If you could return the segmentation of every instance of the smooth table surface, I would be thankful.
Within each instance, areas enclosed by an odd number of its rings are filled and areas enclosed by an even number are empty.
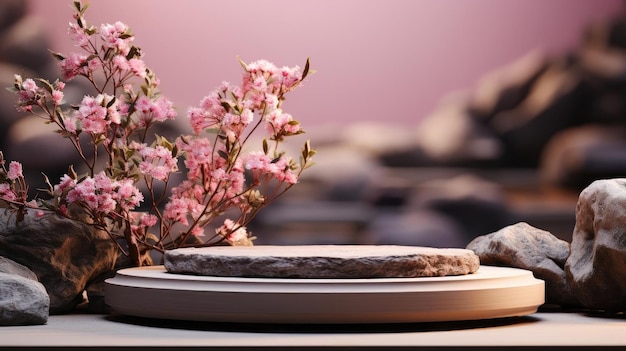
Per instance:
[[[87,314],[51,315],[46,325],[0,327],[0,348],[31,347],[63,348],[67,347],[86,348],[132,347],[136,350],[152,347],[163,349],[178,349],[187,347],[208,349],[245,348],[273,349],[297,347],[311,349],[333,348],[338,349],[388,349],[394,347],[417,349],[492,349],[503,349],[512,346],[521,348],[538,346],[538,349],[595,349],[599,347],[626,349],[626,318],[625,314],[609,315],[594,315],[581,312],[540,312],[528,316],[482,321],[367,325],[280,325],[186,322],[136,318],[117,315]]]

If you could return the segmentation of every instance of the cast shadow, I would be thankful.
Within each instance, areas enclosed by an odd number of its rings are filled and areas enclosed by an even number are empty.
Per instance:
[[[154,328],[223,332],[268,333],[295,334],[341,334],[352,333],[356,334],[367,333],[391,333],[438,332],[473,329],[490,328],[533,323],[540,322],[540,318],[532,316],[509,317],[484,320],[439,322],[402,323],[368,324],[281,324],[216,322],[187,321],[149,318],[122,315],[113,313],[102,318],[114,322]]]

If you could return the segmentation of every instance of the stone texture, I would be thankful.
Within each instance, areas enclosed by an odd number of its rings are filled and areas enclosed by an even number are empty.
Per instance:
[[[576,223],[572,237],[571,252],[565,267],[569,285],[584,307],[595,309],[613,311],[626,311],[626,179],[609,179],[595,181],[581,192],[576,209]]]
[[[38,280],[37,276],[33,271],[26,267],[16,262],[5,257],[0,256],[0,272],[2,273],[18,275],[22,277],[37,281]]]
[[[22,325],[45,324],[48,318],[50,300],[45,288],[42,284],[38,282],[35,274],[27,268],[11,260],[0,256],[0,325],[6,326],[11,325]]]
[[[46,215],[40,218],[28,214],[24,221],[16,225],[15,217],[6,211],[0,211],[0,255],[10,259],[27,267],[35,273],[50,295],[50,314],[64,313],[70,311],[83,299],[82,294],[88,284],[93,281],[98,281],[99,277],[113,270],[118,252],[114,244],[106,234],[81,223],[61,218],[53,214]]]
[[[546,302],[561,305],[576,305],[577,301],[567,285],[564,269],[565,263],[569,253],[569,244],[546,231],[533,227],[526,223],[520,222],[490,234],[478,237],[468,244],[467,249],[473,250],[480,258],[481,263],[487,265],[508,266],[525,269],[532,271],[536,277],[545,281],[546,285]]]
[[[476,271],[480,264],[477,256],[472,251],[461,249],[442,249],[402,246],[344,245],[305,245],[301,246],[263,246],[237,247],[225,246],[202,248],[189,248],[166,251],[164,258],[166,269],[171,273],[240,277],[305,278],[371,278],[394,277],[424,277],[468,274]]]

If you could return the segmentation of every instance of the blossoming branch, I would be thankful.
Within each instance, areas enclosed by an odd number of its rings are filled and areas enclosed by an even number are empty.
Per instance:
[[[46,177],[48,199],[27,200],[28,187],[19,162],[11,161],[8,166],[0,154],[0,200],[21,218],[32,208],[39,217],[49,212],[75,220],[80,220],[106,232],[124,254],[129,255],[137,265],[150,264],[144,252],[194,245],[215,245],[223,242],[233,245],[251,245],[252,238],[246,227],[259,210],[271,203],[297,183],[302,172],[311,165],[315,152],[306,141],[297,160],[280,149],[286,138],[304,133],[301,126],[282,106],[286,94],[299,86],[310,72],[308,59],[304,67],[278,67],[264,60],[247,63],[240,61],[244,71],[241,85],[223,84],[200,101],[199,106],[189,108],[187,115],[193,135],[180,135],[173,141],[161,136],[152,137],[150,131],[155,125],[177,118],[172,102],[161,95],[158,88],[160,81],[142,60],[142,50],[133,44],[135,38],[125,23],[104,24],[98,27],[88,24],[84,16],[88,6],[75,1],[74,21],[69,25],[69,33],[80,52],[67,54],[55,53],[64,81],[26,78],[16,75],[13,91],[17,94],[17,109],[31,113],[56,126],[58,134],[70,142],[84,164],[87,173],[78,175],[73,166],[54,184]],[[78,104],[68,106],[64,96],[65,81],[85,78],[94,89],[93,95],[85,95]],[[248,151],[252,134],[266,134],[257,150]],[[171,175],[182,171],[186,178],[179,184],[171,184]],[[204,232],[208,225],[218,219],[224,222],[211,233]],[[147,212],[138,213],[137,209],[147,199]]]

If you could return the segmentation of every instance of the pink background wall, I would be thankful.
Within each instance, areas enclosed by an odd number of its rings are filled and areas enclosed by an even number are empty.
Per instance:
[[[94,24],[119,20],[128,24],[136,35],[136,44],[144,50],[145,60],[161,79],[163,93],[173,100],[182,113],[224,80],[238,83],[241,71],[236,55],[247,61],[265,58],[279,65],[303,65],[308,56],[317,72],[303,87],[292,94],[284,107],[306,126],[332,122],[385,121],[412,126],[422,117],[432,111],[443,96],[452,91],[472,88],[484,74],[537,48],[556,54],[575,49],[585,24],[618,13],[622,7],[622,0],[320,0],[306,1],[284,0],[232,0],[224,1],[176,0],[92,0],[86,19]],[[71,14],[71,0],[32,0],[33,11],[41,16],[53,38],[53,49],[63,52],[73,51],[73,46],[65,34]]]

